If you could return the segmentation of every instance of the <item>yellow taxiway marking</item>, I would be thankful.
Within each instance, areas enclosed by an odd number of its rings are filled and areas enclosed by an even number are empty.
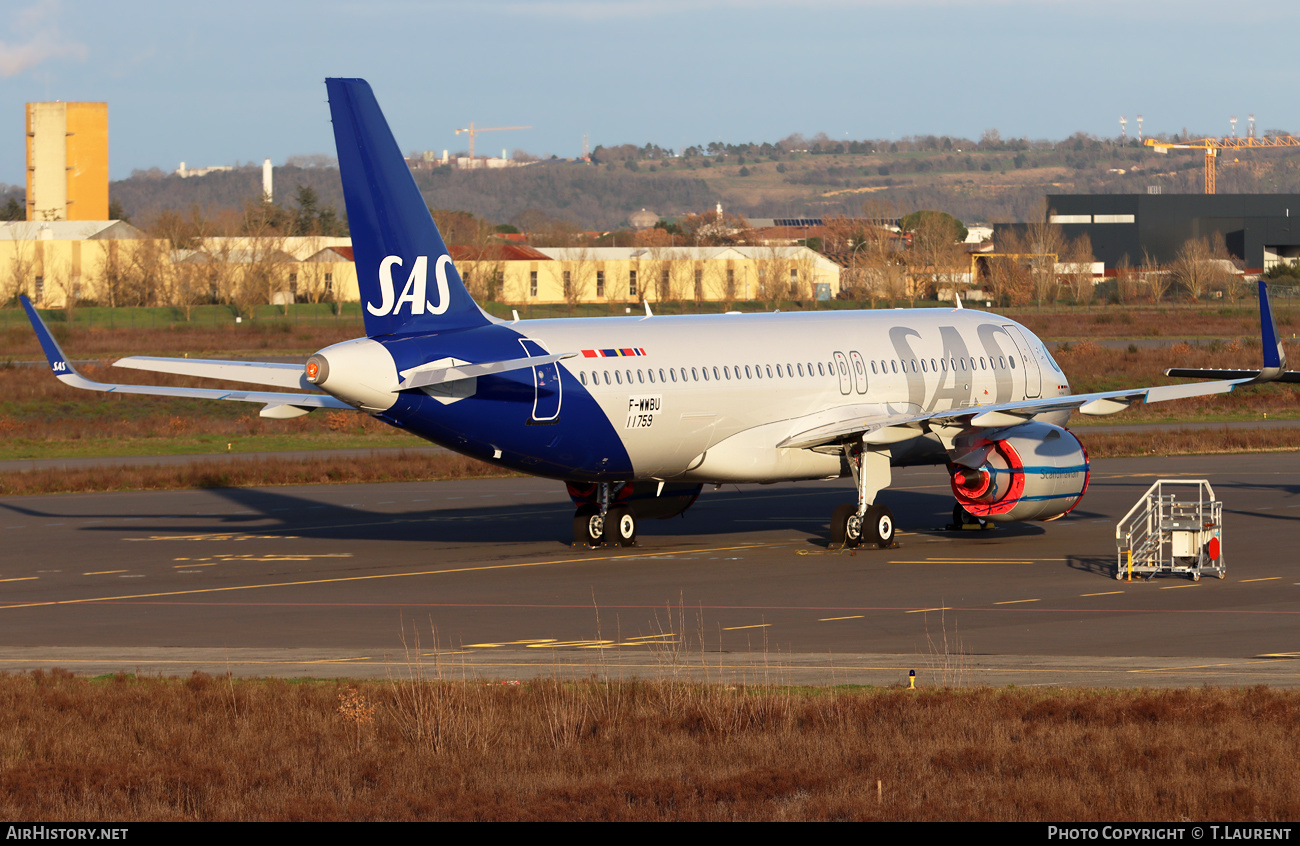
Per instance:
[[[298,536],[282,535],[262,535],[235,533],[212,533],[214,534],[182,535],[157,535],[145,537],[122,538],[126,541],[234,541],[272,539],[283,540],[302,539]]]
[[[939,611],[954,610],[950,607],[945,607],[936,607],[910,610],[903,613],[922,613],[932,611]]]
[[[973,562],[1006,563],[1018,563],[1028,561],[1066,561],[1069,559],[1059,558],[1038,558],[1024,557],[1002,558],[986,558],[964,557],[959,558],[940,557],[936,558],[928,558],[925,560],[939,563],[948,562],[956,562],[960,563]]]
[[[1035,598],[1033,599],[1027,599],[1006,601],[1002,601],[993,603],[995,605],[1013,604],[1035,602],[1042,600]]]
[[[1300,658],[1300,653],[1296,652],[1283,652],[1279,653],[1265,653],[1257,657],[1266,658]]]
[[[1067,559],[1045,559],[1024,557],[1026,558],[1000,558],[996,559],[986,558],[929,558],[922,560],[892,560],[887,563],[893,564],[992,564],[999,563],[1028,564],[1059,561],[1063,561]]]
[[[538,644],[547,644],[556,642],[555,638],[544,638],[542,639],[530,639],[507,642],[495,642],[471,644],[464,645],[464,648],[490,648],[504,646],[520,645],[527,646]]]
[[[556,641],[530,644],[525,648],[552,648],[550,647],[589,646],[614,645],[615,641],[587,639],[582,640],[568,641]]]
[[[428,576],[472,572],[529,568],[562,564],[590,564],[629,559],[683,554],[681,549],[654,553],[645,553],[539,561],[509,564],[499,564],[420,571],[327,578],[169,591],[150,593],[108,596],[0,605],[0,610],[18,608],[52,606],[112,601],[147,599],[249,590]],[[686,554],[697,555],[705,553],[774,547],[788,545],[789,541],[778,543],[737,545],[729,547],[688,550]]]
[[[112,574],[124,573],[128,570],[111,570],[109,571],[96,571],[86,572],[82,575],[89,575]]]
[[[1188,588],[1199,587],[1199,584],[1194,583],[1192,584],[1187,584],[1166,586],[1159,588],[1163,590],[1168,589],[1173,589]]]
[[[17,577],[4,579],[0,579],[0,582],[11,582],[27,580],[35,580],[40,577],[32,576],[34,577]]]
[[[1113,591],[1096,593],[1084,594],[1079,596],[1085,597],[1100,596],[1120,594],[1124,594],[1124,591]]]
[[[742,626],[728,627],[723,628],[724,631],[730,631],[750,629],[768,627],[772,624],[758,624]]]
[[[856,619],[860,619],[864,618],[864,615],[854,615],[852,616],[837,617],[825,618],[819,618],[818,622],[819,621],[834,621]]]
[[[1278,580],[1283,577],[1264,577],[1262,578],[1241,580],[1242,583],[1255,582],[1265,581],[1272,580]]]
[[[1144,673],[1178,672],[1188,670],[1202,670],[1226,667],[1245,666],[1267,662],[1246,660],[1242,661],[1224,662],[1200,665],[1181,665],[1165,667],[1131,669],[1124,672],[1135,674]]]
[[[665,633],[653,635],[629,637],[626,642],[662,640],[675,640],[678,636],[674,633]]]
[[[213,556],[201,558],[177,557],[172,560],[182,562],[188,562],[197,566],[210,566],[221,563],[248,562],[295,561],[304,561],[323,558],[351,558],[353,553],[337,553],[305,554],[284,553],[263,555],[249,554],[220,554]]]

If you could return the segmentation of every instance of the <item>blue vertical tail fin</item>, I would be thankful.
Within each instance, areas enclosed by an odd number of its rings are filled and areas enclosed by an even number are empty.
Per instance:
[[[363,80],[331,78],[326,82],[367,336],[443,331],[485,325],[491,322],[466,289],[368,83]]]

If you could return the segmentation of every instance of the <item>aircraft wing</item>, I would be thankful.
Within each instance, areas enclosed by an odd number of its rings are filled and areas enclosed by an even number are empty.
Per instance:
[[[798,431],[777,444],[782,448],[817,448],[859,437],[866,444],[887,444],[909,440],[935,428],[1004,428],[1021,424],[1040,414],[1058,411],[1078,411],[1083,414],[1097,416],[1116,413],[1134,405],[1226,393],[1240,385],[1274,381],[1300,381],[1300,373],[1285,371],[1286,356],[1278,334],[1265,282],[1260,280],[1259,291],[1263,368],[1259,370],[1201,370],[1179,369],[1166,371],[1170,376],[1189,375],[1218,378],[1214,381],[1075,395],[919,413],[871,414],[846,418]]]
[[[1136,404],[1226,393],[1250,379],[1239,379],[1085,394],[908,414],[886,414],[847,419],[797,432],[776,445],[781,448],[813,448],[860,437],[865,444],[895,443],[920,436],[930,427],[985,428],[1004,428],[1027,422],[1037,415],[1057,411],[1075,411],[1096,416],[1116,413]]]
[[[291,393],[135,385],[98,382],[87,378],[76,371],[27,297],[23,295],[20,299],[55,376],[61,381],[73,387],[95,391],[164,396],[237,401],[263,404],[262,416],[278,418],[298,416],[316,408],[354,409],[349,405],[325,393]],[[233,368],[248,368],[248,375],[257,374],[255,363],[232,361],[226,362],[198,361],[194,363],[211,367],[223,365]],[[166,370],[161,367],[142,367],[190,375],[203,375],[209,378],[235,378],[179,368]],[[272,365],[274,372],[284,374],[283,368],[293,365]],[[184,359],[161,359],[156,361],[186,362]],[[287,384],[282,382],[262,382],[268,384]],[[242,381],[261,381],[243,377]],[[136,367],[143,357],[136,357],[136,363]]]

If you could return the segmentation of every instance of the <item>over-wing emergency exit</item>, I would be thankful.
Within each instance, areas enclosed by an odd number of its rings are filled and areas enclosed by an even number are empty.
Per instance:
[[[367,82],[332,78],[326,83],[368,336],[323,348],[299,366],[134,357],[117,365],[279,388],[268,392],[132,386],[93,382],[76,373],[27,300],[23,301],[56,376],[76,388],[260,402],[263,416],[283,419],[321,408],[353,408],[465,455],[566,482],[577,507],[572,525],[576,544],[634,544],[639,519],[678,513],[691,505],[705,483],[766,482],[853,477],[857,496],[831,514],[832,543],[890,545],[895,531],[892,511],[877,498],[890,485],[891,467],[920,464],[947,465],[959,520],[1052,520],[1076,506],[1088,486],[1089,464],[1084,446],[1063,426],[1069,413],[1112,414],[1134,404],[1227,392],[1247,378],[1076,395],[1040,339],[1014,321],[984,312],[950,309],[658,316],[531,320],[506,323],[488,315],[470,298]]]

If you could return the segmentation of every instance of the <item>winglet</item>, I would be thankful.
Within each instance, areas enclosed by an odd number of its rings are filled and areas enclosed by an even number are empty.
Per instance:
[[[28,297],[24,294],[19,296],[21,303],[35,331],[38,340],[46,356],[52,371],[58,378],[69,375],[78,375],[45,323],[39,315]]]
[[[1258,281],[1261,327],[1261,341],[1264,367],[1256,382],[1276,381],[1286,368],[1286,356],[1277,328],[1268,293],[1266,282],[1262,279]]]

